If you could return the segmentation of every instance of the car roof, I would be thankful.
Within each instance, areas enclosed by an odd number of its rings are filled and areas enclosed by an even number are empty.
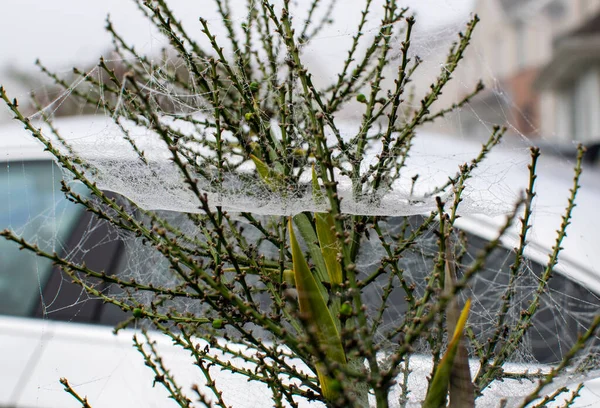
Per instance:
[[[34,139],[21,123],[16,121],[13,121],[0,125],[0,152],[2,152],[0,160],[13,161],[21,160],[26,161],[48,159],[53,157],[49,152],[45,151],[42,143]],[[109,117],[97,116],[76,116],[57,119],[54,124],[59,128],[61,136],[70,141],[75,141],[83,139],[94,139],[100,137],[105,133],[108,126],[115,125]],[[47,125],[38,121],[32,120],[33,125],[37,128],[41,128],[44,135],[50,140],[56,140],[55,136],[49,129]]]
[[[465,190],[466,203],[460,205],[465,208],[456,223],[459,228],[488,240],[495,237],[512,205],[527,186],[530,157],[527,143],[516,143],[512,142],[495,147],[468,183],[471,187]],[[580,182],[582,188],[578,191],[572,220],[563,243],[556,270],[600,295],[600,251],[596,248],[600,238],[600,218],[596,216],[600,200],[600,170],[591,166],[585,166]],[[536,193],[532,217],[532,227],[528,234],[529,244],[525,252],[528,258],[544,265],[556,241],[556,230],[559,229],[573,182],[573,162],[564,158],[543,155],[539,160],[537,168]],[[460,164],[468,162],[478,154],[482,144],[466,137],[456,137],[421,131],[414,140],[404,179],[408,179],[418,173],[423,185],[432,187],[443,183],[450,174],[454,174]],[[20,125],[14,122],[0,127],[0,149],[3,161],[7,162],[49,159],[53,157]],[[104,137],[115,126],[110,117],[98,116],[81,116],[56,120],[56,124],[65,140],[83,142],[92,146]],[[518,246],[520,226],[516,223],[503,238],[503,247],[512,248]],[[50,139],[54,138],[50,132],[44,132]],[[477,207],[482,201],[486,206]]]

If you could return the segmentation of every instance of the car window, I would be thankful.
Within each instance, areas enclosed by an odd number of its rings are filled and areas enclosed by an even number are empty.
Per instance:
[[[175,286],[179,282],[170,270],[167,260],[140,239],[104,239],[111,234],[110,230],[96,227],[86,240],[91,251],[81,247],[80,237],[84,232],[76,232],[77,228],[90,229],[82,215],[82,207],[68,202],[60,190],[61,171],[50,161],[9,163],[0,170],[0,229],[10,227],[27,239],[36,242],[43,250],[60,252],[76,245],[86,256],[85,262],[96,270],[104,270],[125,279],[134,279],[160,286]],[[118,307],[107,307],[94,299],[84,299],[81,288],[69,283],[59,274],[50,274],[52,266],[50,261],[40,258],[27,251],[20,251],[14,243],[0,240],[0,313],[27,317],[37,305],[39,317],[51,310],[47,317],[63,320],[114,325],[126,317]],[[561,275],[556,275],[542,300],[543,309],[535,318],[528,340],[531,357],[541,362],[556,362],[576,340],[579,333],[600,305],[597,295]],[[474,279],[469,290],[475,301],[471,320],[481,337],[487,336],[495,317],[490,314],[497,310],[511,265],[514,261],[513,251],[498,248],[487,260],[485,270]],[[426,273],[432,269],[437,248],[435,232],[431,230],[420,238],[418,245],[406,253],[399,266],[409,273],[409,283],[415,284],[417,291],[425,285]],[[375,236],[362,246],[360,270],[364,278],[374,272],[384,255],[383,250]],[[520,307],[526,307],[537,284],[544,266],[529,260],[523,273],[529,275],[517,290]],[[406,314],[407,308],[402,289],[396,287],[390,295],[392,305],[383,315],[384,322],[394,322]],[[475,255],[487,245],[487,241],[471,233],[463,233],[465,246],[461,264],[469,264]],[[167,219],[181,230],[194,235],[195,226],[185,214],[159,210],[158,215]],[[393,216],[386,221],[391,232],[397,233],[406,220],[413,230],[424,221],[420,215],[407,218]],[[381,302],[383,282],[364,294],[368,307],[375,310]],[[248,225],[243,235],[255,241],[260,234]],[[121,290],[108,284],[104,290],[114,294]],[[270,248],[260,246],[260,252],[266,254]],[[44,302],[52,305],[47,310],[39,305]],[[194,308],[190,305],[183,305],[187,311]]]
[[[564,355],[577,340],[579,335],[590,326],[600,305],[599,296],[576,282],[556,272],[540,299],[540,311],[532,318],[532,325],[517,354],[528,362],[533,360],[544,363],[557,363]],[[483,343],[493,336],[497,315],[505,295],[510,275],[510,269],[515,260],[514,251],[500,246],[487,257],[484,269],[474,276],[463,295],[472,299],[469,322],[475,336]],[[408,285],[414,285],[416,294],[422,295],[430,272],[434,269],[438,249],[437,236],[432,229],[419,238],[416,244],[404,253],[398,264]],[[522,310],[528,309],[546,266],[527,258],[518,273],[518,283],[514,289],[513,299],[514,303],[509,313],[509,322],[516,322]],[[459,276],[490,242],[472,233],[462,231],[454,235],[455,248],[460,257],[457,261]],[[363,244],[359,255],[362,278],[367,277],[376,270],[385,254],[377,238],[371,237],[370,241]],[[403,289],[396,285],[389,295],[392,306],[386,309],[383,316],[383,322],[392,326],[409,311]],[[370,286],[364,295],[373,315],[380,305],[384,288],[388,282],[388,274],[379,278],[379,285]],[[408,222],[410,232],[423,222],[422,216],[412,216],[407,219],[402,217],[391,217],[387,220],[385,230],[395,234]]]
[[[35,242],[42,250],[60,253],[69,234],[83,210],[81,206],[76,205],[68,201],[60,189],[61,172],[57,165],[48,159],[38,161],[8,162],[0,168],[0,229],[10,228],[22,237],[31,242]],[[52,261],[37,256],[29,251],[21,251],[16,243],[1,239],[0,244],[0,313],[16,316],[30,316],[40,299],[40,293],[52,269]]]
[[[541,297],[540,311],[534,316],[530,330],[517,355],[529,361],[548,363],[560,361],[566,351],[577,341],[578,335],[588,327],[600,305],[599,296],[559,273],[555,273],[550,283]],[[509,281],[511,265],[515,262],[514,250],[499,247],[488,256],[484,269],[473,278],[464,295],[472,298],[472,312],[469,318],[474,333],[480,341],[485,341],[493,335],[498,312]],[[144,245],[142,239],[129,239],[125,245],[125,251],[116,269],[118,276],[157,286],[174,287],[182,283],[169,268],[168,263],[161,254],[149,245]],[[403,272],[407,284],[415,287],[416,294],[422,296],[430,272],[434,267],[438,251],[437,236],[432,227],[418,239],[418,243],[405,252],[398,265]],[[538,287],[545,266],[528,258],[519,270],[518,284],[514,289],[514,303],[507,318],[514,324],[522,311],[528,308]],[[460,255],[458,273],[462,273],[490,242],[472,233],[461,231],[454,236],[456,251]],[[357,264],[360,279],[365,279],[379,268],[386,253],[376,236],[372,234],[362,245]],[[405,292],[397,283],[389,294],[389,306],[383,314],[383,326],[395,326],[408,312]],[[375,316],[382,300],[384,289],[388,283],[389,273],[378,277],[375,285],[368,285],[363,292],[368,314]],[[419,227],[425,221],[422,216],[391,217],[384,221],[384,230],[394,235],[409,232]],[[180,230],[194,236],[194,225],[183,215],[159,210],[158,214]],[[243,235],[251,242],[257,243],[261,234],[251,226],[245,224]],[[261,245],[258,252],[268,257],[277,256],[277,248]],[[183,303],[176,306],[187,311],[195,310],[196,305]],[[267,310],[271,302],[266,296],[262,307]]]

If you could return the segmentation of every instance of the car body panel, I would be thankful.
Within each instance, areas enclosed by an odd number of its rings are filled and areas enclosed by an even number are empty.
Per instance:
[[[115,336],[110,328],[84,324],[6,317],[0,317],[0,338],[2,350],[19,351],[18,355],[8,360],[3,358],[3,372],[8,374],[6,379],[15,379],[2,384],[2,395],[9,398],[0,397],[0,406],[52,408],[77,406],[76,402],[65,390],[58,380],[64,376],[81,396],[87,396],[91,405],[96,408],[105,408],[122,406],[143,408],[177,406],[169,397],[167,391],[159,384],[153,386],[154,374],[144,363],[143,357],[133,346],[132,335],[137,335],[140,341],[145,341],[140,331],[124,330]],[[263,384],[248,381],[243,377],[221,372],[215,366],[211,370],[217,383],[223,387],[225,401],[235,407],[264,407],[272,404],[267,387]],[[157,333],[151,333],[151,338],[157,343],[156,347],[166,367],[170,369],[187,394],[191,397],[190,386],[195,383],[204,384],[202,373],[194,364],[189,352],[175,346],[165,337]],[[22,367],[19,375],[13,377],[15,367]],[[203,349],[207,342],[198,341]],[[210,395],[210,390],[203,388],[205,394]]]
[[[9,359],[3,358],[3,372],[0,399],[0,406],[9,406],[17,408],[66,408],[79,406],[75,400],[64,391],[59,379],[65,376],[79,395],[87,397],[93,408],[109,408],[125,406],[133,408],[176,407],[175,402],[169,399],[166,391],[159,383],[153,386],[154,376],[151,370],[145,366],[141,354],[131,346],[134,333],[143,341],[141,333],[135,330],[124,330],[115,336],[109,328],[83,324],[5,317],[0,317],[0,344],[3,348],[21,352]],[[211,370],[216,382],[224,392],[224,399],[228,405],[237,408],[260,408],[273,405],[265,384],[247,381],[245,377],[222,372],[214,366]],[[175,346],[165,337],[156,332],[149,334],[164,362],[188,396],[192,395],[190,386],[197,383],[204,394],[210,396],[210,390],[204,386],[204,379],[187,351]],[[491,385],[478,402],[478,406],[494,407],[501,397],[511,396],[516,400],[536,387],[534,383],[510,380],[500,384]],[[422,356],[412,356],[411,361],[411,375],[409,383],[414,391],[412,397],[417,400],[424,396],[424,384],[431,369],[431,360]],[[588,381],[574,407],[587,407],[600,405],[600,379]],[[510,369],[519,372],[548,368],[541,366],[510,364]],[[578,385],[577,377],[563,382],[573,391]],[[320,403],[300,402],[300,407],[322,407]],[[12,376],[15,367],[23,367],[19,376]],[[474,374],[477,368],[477,361],[471,361],[471,368]],[[198,340],[199,347],[204,347],[207,343]],[[559,406],[560,398],[557,403],[549,406]],[[295,363],[302,368],[302,362]]]
[[[18,399],[23,389],[23,385],[38,362],[37,357],[39,354],[38,346],[42,341],[43,333],[39,330],[40,322],[22,326],[23,319],[16,318],[0,317],[0,365],[2,368],[0,371],[0,406],[19,406]]]

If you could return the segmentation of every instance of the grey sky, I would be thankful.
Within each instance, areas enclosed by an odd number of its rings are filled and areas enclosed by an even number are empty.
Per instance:
[[[45,65],[58,72],[70,70],[72,66],[88,66],[94,64],[99,56],[111,48],[110,38],[104,27],[106,15],[110,13],[114,25],[122,36],[135,45],[138,51],[155,56],[165,42],[149,22],[144,19],[132,0],[103,0],[99,1],[81,0],[0,0],[2,19],[0,27],[0,81],[13,97],[25,98],[29,90],[21,88],[8,74],[8,69],[36,73],[34,62],[38,57]],[[314,54],[308,57],[321,69],[325,67],[330,69],[345,56],[345,49],[356,27],[364,0],[340,0],[336,10],[336,23],[322,34],[307,51]],[[404,0],[404,4],[410,7],[419,14],[418,24],[422,30],[432,30],[456,21],[464,20],[471,11],[473,0]],[[220,23],[211,0],[168,0],[170,4],[190,32],[197,31],[197,38],[201,38],[198,20],[199,15],[212,21],[216,31]],[[380,10],[383,0],[375,0],[374,12],[368,27],[374,32],[379,21],[375,17]],[[6,111],[0,108],[0,121],[7,119]],[[232,5],[245,4],[245,0],[232,0]],[[234,6],[234,18],[241,18],[243,13],[236,15]],[[309,0],[297,0],[301,3]]]
[[[105,16],[109,13],[119,31],[139,47],[152,48],[158,40],[148,22],[144,20],[132,1],[124,0],[104,0],[100,1],[78,0],[0,0],[0,7],[3,16],[0,30],[0,67],[11,65],[21,68],[28,68],[38,57],[51,66],[57,68],[92,59],[110,46],[109,36],[104,29]],[[468,14],[472,0],[405,0],[404,2],[418,12],[421,16],[420,24],[431,28]],[[187,24],[194,24],[200,14],[209,19],[217,17],[207,5],[213,3],[208,0],[195,1],[183,0],[171,0],[170,3]],[[337,9],[339,20],[335,27],[342,34],[351,29],[347,23],[356,19],[363,0],[346,0],[339,2]],[[240,0],[234,0],[234,4]]]

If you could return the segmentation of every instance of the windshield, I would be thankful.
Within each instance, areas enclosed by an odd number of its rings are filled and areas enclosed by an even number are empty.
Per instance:
[[[61,253],[69,234],[82,211],[82,207],[69,202],[60,189],[61,172],[54,162],[47,160],[42,161],[8,162],[0,168],[0,230],[9,228],[15,231],[23,238],[36,244],[44,251]],[[17,245],[6,240],[0,240],[0,313],[16,316],[30,316],[40,299],[40,293],[52,269],[52,263],[49,259],[38,257],[30,251],[21,251]]]

